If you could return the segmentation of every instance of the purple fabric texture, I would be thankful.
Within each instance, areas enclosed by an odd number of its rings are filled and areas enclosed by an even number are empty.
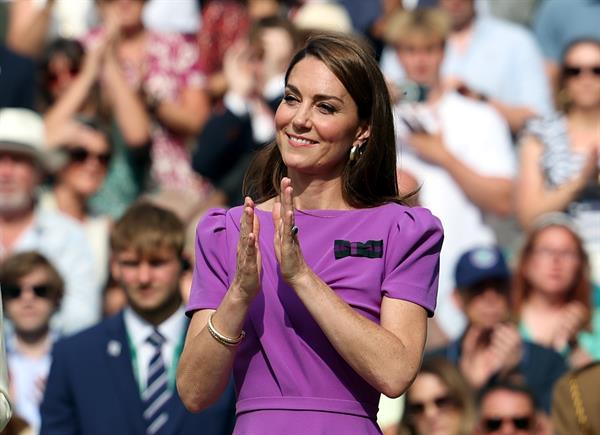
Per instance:
[[[247,336],[238,349],[234,366],[234,377],[238,394],[236,434],[267,433],[293,434],[295,422],[301,426],[307,418],[318,419],[310,434],[331,433],[334,421],[336,433],[380,434],[375,421],[380,394],[356,373],[335,350],[294,291],[280,276],[273,246],[274,227],[270,212],[256,210],[261,225],[259,240],[262,259],[262,289],[251,306],[244,326]],[[298,239],[307,263],[317,275],[356,311],[378,324],[383,296],[406,300],[424,307],[432,316],[436,303],[439,257],[443,236],[441,224],[426,208],[388,204],[374,208],[351,210],[296,210],[295,222],[299,229]],[[192,315],[195,310],[217,308],[236,274],[236,251],[242,206],[227,210],[212,208],[197,227],[196,262],[187,314]],[[349,242],[352,249],[348,255],[336,259],[335,252],[336,241]]]

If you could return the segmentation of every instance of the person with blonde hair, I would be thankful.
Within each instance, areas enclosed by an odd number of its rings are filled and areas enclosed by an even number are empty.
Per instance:
[[[455,338],[465,326],[464,316],[449,300],[454,285],[453,278],[455,263],[463,252],[475,246],[496,243],[496,235],[489,218],[499,218],[509,215],[512,210],[512,179],[517,169],[508,126],[500,116],[486,104],[466,97],[444,86],[441,74],[441,66],[445,55],[449,23],[442,11],[425,9],[411,12],[399,12],[397,17],[389,21],[388,38],[393,43],[406,74],[405,90],[408,94],[394,106],[396,121],[397,164],[399,177],[409,191],[419,186],[418,203],[432,210],[441,220],[446,235],[441,257],[439,294],[440,306],[436,320],[447,338]]]

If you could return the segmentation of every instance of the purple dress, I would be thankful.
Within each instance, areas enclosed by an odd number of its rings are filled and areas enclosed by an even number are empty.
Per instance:
[[[273,246],[274,229],[271,213],[257,209],[256,214],[260,220],[260,247],[262,258],[262,289],[253,302],[244,326],[247,336],[239,347],[234,364],[234,377],[238,396],[235,435],[259,435],[380,434],[376,419],[380,394],[352,369],[335,350],[294,291],[280,276]],[[410,208],[391,203],[379,207],[353,210],[296,210],[295,221],[300,230],[298,237],[305,259],[314,272],[356,311],[374,322],[379,323],[382,296],[406,300],[421,305],[432,315],[436,303],[439,257],[443,236],[441,224],[426,208]],[[214,209],[198,224],[196,246],[196,263],[188,308],[188,315],[199,309],[216,309],[232,282],[236,269],[236,251],[242,206],[228,210]]]

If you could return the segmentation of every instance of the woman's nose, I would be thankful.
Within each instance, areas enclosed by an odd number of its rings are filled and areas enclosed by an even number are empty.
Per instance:
[[[292,122],[293,126],[298,130],[306,130],[311,128],[310,108],[302,104],[297,110],[294,115]]]

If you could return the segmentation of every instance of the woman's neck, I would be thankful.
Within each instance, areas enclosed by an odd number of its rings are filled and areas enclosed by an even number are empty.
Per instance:
[[[59,210],[79,221],[84,221],[86,216],[85,198],[78,194],[73,190],[63,184],[59,183],[54,187],[54,193]]]
[[[594,131],[600,133],[600,106],[594,106],[596,107],[582,109],[580,108],[574,108],[569,111],[568,117],[570,126],[579,130],[594,132]]]
[[[346,203],[342,195],[341,178],[339,177],[328,179],[307,177],[299,174],[290,174],[294,191],[295,203],[296,208],[307,210],[336,210],[353,209],[350,205]]]
[[[553,311],[559,309],[566,303],[566,298],[562,295],[549,295],[545,293],[533,291],[527,300],[527,304],[533,309],[539,312],[544,311]]]

